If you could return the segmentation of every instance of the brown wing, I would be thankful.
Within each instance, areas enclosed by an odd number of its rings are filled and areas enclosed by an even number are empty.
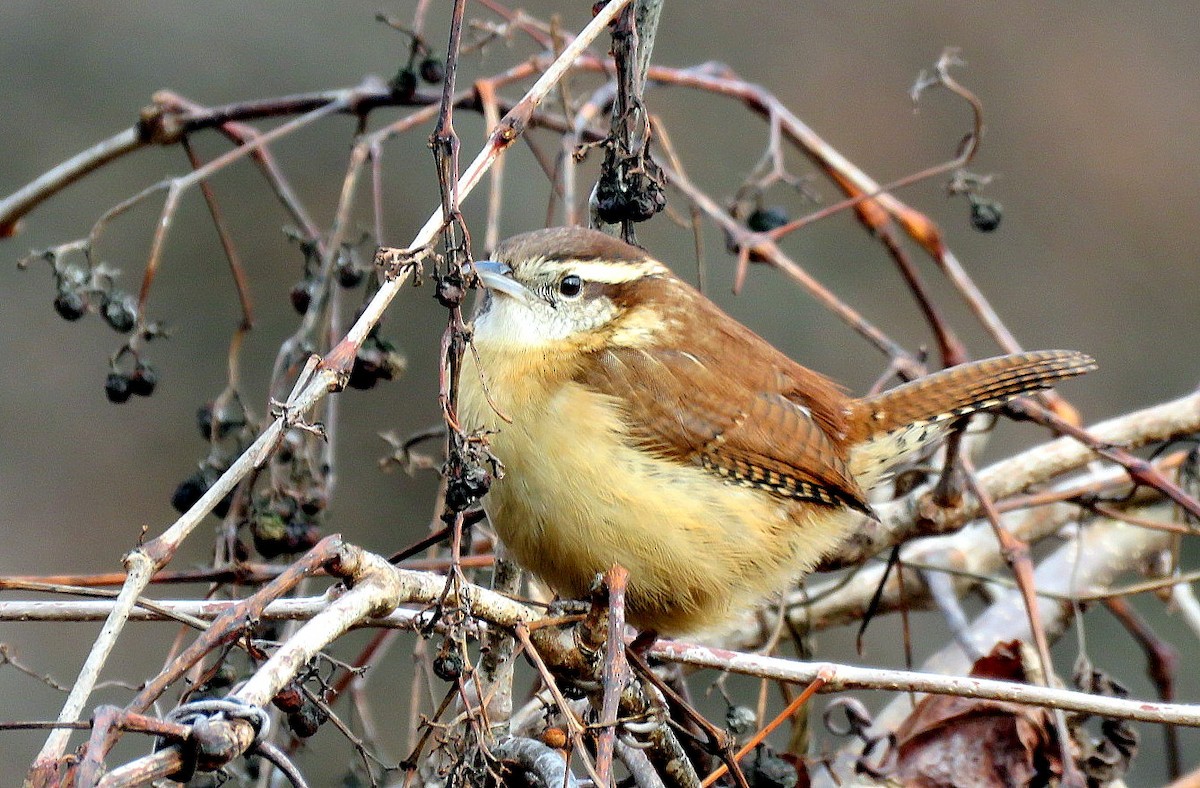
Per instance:
[[[658,455],[701,466],[735,483],[762,488],[781,497],[842,504],[867,511],[864,494],[847,469],[844,442],[846,397],[830,381],[792,362],[756,335],[708,303],[696,307],[701,313],[689,315],[688,324],[698,326],[686,351],[648,345],[601,350],[580,376],[580,382],[627,403],[626,417],[635,441]]]

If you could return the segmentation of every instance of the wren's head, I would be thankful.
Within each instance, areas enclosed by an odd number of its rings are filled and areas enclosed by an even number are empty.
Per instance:
[[[513,349],[534,350],[564,343],[586,346],[636,343],[662,328],[661,314],[650,308],[654,293],[673,280],[667,268],[640,249],[600,232],[574,227],[533,231],[506,240],[495,250],[492,260],[475,262],[476,271],[487,290],[475,315],[475,335],[478,342],[501,343]]]

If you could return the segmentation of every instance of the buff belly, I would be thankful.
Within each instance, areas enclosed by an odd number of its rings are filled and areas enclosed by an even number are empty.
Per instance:
[[[631,573],[626,605],[630,622],[668,635],[693,634],[719,629],[735,610],[746,608],[781,590],[841,541],[852,518],[843,511],[815,505],[778,500],[757,491],[733,485],[700,468],[661,459],[626,443],[619,410],[609,398],[571,382],[548,387],[543,380],[525,390],[518,380],[488,380],[493,401],[514,421],[505,424],[487,404],[471,364],[464,371],[460,409],[464,427],[495,430],[489,442],[506,469],[483,502],[491,521],[515,559],[565,597],[583,597],[598,574],[619,563]]]

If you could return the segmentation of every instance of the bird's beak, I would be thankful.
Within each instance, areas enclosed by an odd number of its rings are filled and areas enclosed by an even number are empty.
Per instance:
[[[524,285],[512,277],[512,269],[502,262],[487,260],[474,261],[474,269],[480,280],[489,290],[501,293],[521,301],[530,302],[537,300],[535,294]]]

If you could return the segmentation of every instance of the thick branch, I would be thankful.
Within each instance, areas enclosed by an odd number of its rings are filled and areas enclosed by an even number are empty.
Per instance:
[[[827,564],[826,569],[855,565],[895,545],[916,537],[950,531],[979,516],[980,510],[977,500],[967,496],[954,506],[937,506],[928,491],[923,490],[896,501],[876,506],[879,522],[864,520],[850,539]],[[979,473],[980,484],[993,500],[999,500],[1083,466],[1097,458],[1095,453],[1072,438],[1059,438],[991,466]],[[1095,425],[1088,431],[1100,441],[1129,448],[1134,448],[1191,434],[1200,431],[1200,393],[1191,395]]]

